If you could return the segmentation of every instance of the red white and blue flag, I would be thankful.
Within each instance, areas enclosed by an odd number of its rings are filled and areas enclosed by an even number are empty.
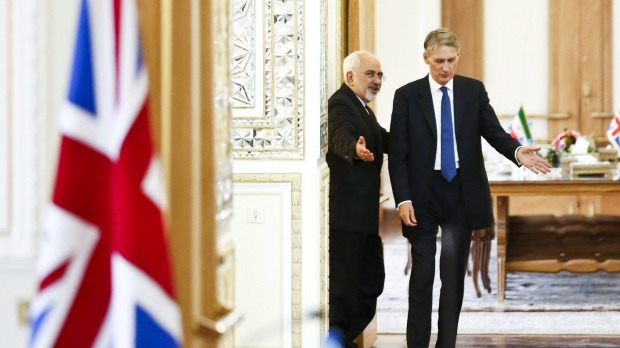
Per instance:
[[[154,152],[150,132],[148,104],[148,80],[143,58],[135,0],[82,0],[68,96],[63,106],[60,124],[61,142],[56,181],[42,234],[40,259],[38,265],[39,290],[31,305],[31,347],[179,347],[182,343],[181,315],[174,297],[167,243],[162,222],[162,211],[165,204],[161,166]]]
[[[529,126],[530,124],[524,111],[524,108],[521,106],[518,111],[514,118],[512,123],[508,126],[508,131],[513,138],[517,140],[522,144],[527,145],[532,145],[533,139]]]
[[[607,132],[607,137],[610,142],[615,149],[620,149],[620,108],[619,108],[613,117]]]

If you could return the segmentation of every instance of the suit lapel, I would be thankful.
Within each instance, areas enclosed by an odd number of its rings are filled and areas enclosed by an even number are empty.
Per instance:
[[[433,137],[437,142],[437,129],[434,109],[432,97],[430,89],[430,85],[428,81],[428,74],[422,81],[421,88],[418,92],[420,96],[420,107],[423,113],[424,118],[427,122],[429,127],[430,127]]]
[[[369,131],[368,134],[371,137],[366,137],[366,141],[367,147],[373,152],[375,156],[382,156],[383,154],[378,152],[379,149],[382,149],[381,137],[380,136],[377,124],[376,116],[370,107],[365,108],[358,102],[360,111],[360,115],[364,121]],[[375,160],[375,163],[380,163]]]
[[[379,129],[378,122],[374,113],[370,107],[367,105],[364,111],[368,110],[368,114],[364,117],[368,124],[370,131],[374,138],[374,143],[377,144],[376,149],[383,149],[382,138]],[[374,154],[377,155],[382,156],[382,153]]]
[[[366,138],[367,147],[374,150],[375,156],[381,155],[382,157],[383,153],[376,153],[378,150],[383,148],[376,118],[373,111],[368,107],[368,112],[355,94],[344,82],[341,87],[344,92],[353,102],[357,107],[359,120],[360,126],[365,126],[368,130]]]
[[[464,101],[466,98],[466,93],[467,91],[463,84],[464,81],[457,76],[455,76],[453,82],[453,86],[454,90],[453,94],[454,118],[454,124],[455,134],[457,134],[465,120],[464,119],[464,105],[465,105]]]
[[[373,144],[375,140],[376,136],[376,128],[375,124],[374,113],[373,114],[369,107],[369,112],[361,103],[357,96],[353,92],[353,99],[358,111],[358,115],[361,119],[361,123],[366,126],[369,132],[367,133],[371,136],[370,140],[367,136],[366,139],[367,144]]]

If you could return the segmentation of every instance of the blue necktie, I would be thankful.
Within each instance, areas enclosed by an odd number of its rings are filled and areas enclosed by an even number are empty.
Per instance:
[[[450,99],[447,91],[447,87],[443,86],[440,89],[443,94],[441,102],[441,172],[443,177],[449,182],[456,176],[456,164],[454,150],[454,145],[452,121]]]

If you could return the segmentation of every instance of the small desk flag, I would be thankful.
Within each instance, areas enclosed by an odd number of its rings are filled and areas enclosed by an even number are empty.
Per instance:
[[[614,115],[612,119],[609,127],[606,134],[608,139],[612,145],[616,149],[620,149],[620,107]]]
[[[533,141],[529,127],[527,117],[524,111],[523,107],[520,107],[518,112],[512,122],[510,126],[509,124],[508,130],[512,137],[517,140],[524,145],[532,145]]]

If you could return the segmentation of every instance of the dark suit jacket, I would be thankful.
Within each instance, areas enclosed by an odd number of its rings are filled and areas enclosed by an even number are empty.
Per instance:
[[[511,137],[501,126],[494,111],[489,102],[488,95],[482,82],[462,76],[455,76],[453,80],[453,95],[455,136],[459,159],[459,178],[465,205],[466,215],[471,229],[480,229],[490,227],[493,223],[492,203],[489,184],[484,164],[481,142],[481,136],[501,154],[516,164],[515,152],[520,143]],[[406,200],[412,200],[415,211],[425,211],[431,195],[431,187],[437,144],[437,129],[428,76],[405,85],[395,91],[390,130],[391,144],[389,167],[391,182],[396,204]]]
[[[379,125],[373,113],[369,114],[353,91],[346,84],[342,84],[341,88],[330,97],[328,104],[328,150],[326,158],[330,170],[329,205],[329,216],[330,228],[357,232],[378,234],[380,175],[383,159],[383,153],[388,153],[389,133]],[[364,136],[367,148],[374,153],[374,162],[365,162],[356,158],[356,144],[360,136]]]

